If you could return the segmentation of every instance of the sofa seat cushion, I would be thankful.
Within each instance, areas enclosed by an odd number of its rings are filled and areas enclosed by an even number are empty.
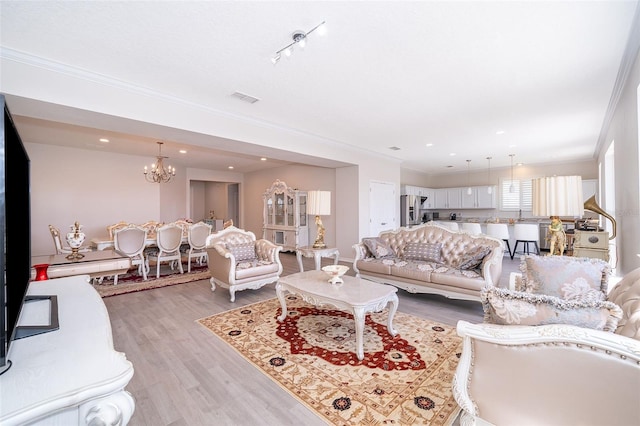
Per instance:
[[[431,282],[443,285],[471,290],[480,291],[485,284],[485,281],[478,270],[461,270],[448,267],[444,271],[442,267],[431,273]]]
[[[268,274],[273,273],[277,273],[279,269],[279,265],[275,262],[263,261],[256,261],[250,262],[238,262],[235,275],[236,280],[241,280],[254,277]]]
[[[406,260],[404,261],[399,261],[391,266],[391,275],[395,277],[400,277],[415,280],[429,282],[431,281],[431,274],[438,266],[438,264],[421,261]]]
[[[521,325],[532,326],[554,324],[567,324],[604,331],[615,331],[618,323],[622,316],[622,310],[615,303],[596,299],[581,299],[567,300],[552,296],[528,293],[490,286],[485,286],[481,292],[481,299],[485,315],[484,319],[486,323],[505,325]]]
[[[389,275],[391,272],[391,266],[396,262],[392,259],[377,259],[368,257],[364,259],[357,262],[357,268],[362,272],[367,272],[379,274],[385,274]]]

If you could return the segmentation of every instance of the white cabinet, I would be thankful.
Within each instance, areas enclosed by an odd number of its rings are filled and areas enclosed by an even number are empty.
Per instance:
[[[132,397],[125,389],[134,373],[133,367],[124,354],[114,349],[110,319],[103,301],[88,280],[88,274],[42,281],[32,281],[29,286],[28,295],[51,295],[57,297],[59,329],[13,341],[8,353],[13,365],[0,376],[0,425],[127,425],[134,411],[135,403]],[[18,324],[24,326],[48,323],[51,306],[49,300],[31,300],[24,305]]]
[[[461,208],[462,203],[461,194],[461,188],[443,188],[439,189],[435,189],[435,199],[434,204],[436,209],[452,209]]]
[[[423,197],[424,201],[422,202],[421,209],[431,209],[435,208],[434,198],[435,194],[435,190],[430,188],[422,188],[423,191],[420,195]]]
[[[294,251],[299,247],[308,246],[307,200],[307,192],[288,187],[284,182],[277,180],[266,191],[263,195],[264,206],[263,211],[263,238],[283,247],[284,251]]]
[[[471,193],[469,194],[466,188],[461,188],[461,208],[468,209],[491,209],[496,208],[495,186],[476,186],[471,188]],[[491,193],[489,193],[488,188],[491,188]]]

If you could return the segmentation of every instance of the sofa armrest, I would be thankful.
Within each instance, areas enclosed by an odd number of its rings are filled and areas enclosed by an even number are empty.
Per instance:
[[[481,266],[481,270],[482,276],[487,284],[498,287],[502,271],[503,249],[501,245],[499,247],[493,248],[491,252],[487,255],[483,261]]]
[[[207,264],[212,277],[222,281],[231,283],[235,282],[235,277],[236,265],[235,256],[222,244],[215,244],[206,247],[208,257]]]
[[[473,324],[459,320],[457,327],[458,334],[463,338],[463,349],[453,382],[454,397],[463,410],[461,424],[474,424],[477,418],[495,424],[613,424],[640,424],[640,405],[637,400],[640,386],[640,342],[617,334],[568,325],[522,326],[506,326],[486,324]]]
[[[367,250],[366,246],[362,243],[357,243],[352,246],[354,250],[355,253],[353,263],[353,269],[357,277],[358,275],[359,277],[359,270],[357,267],[357,262],[366,258],[367,256]]]

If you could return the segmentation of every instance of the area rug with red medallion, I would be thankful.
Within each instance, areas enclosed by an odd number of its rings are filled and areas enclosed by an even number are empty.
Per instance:
[[[331,425],[381,425],[385,424],[408,425],[414,424],[447,425],[454,421],[460,409],[453,397],[451,386],[461,351],[462,342],[454,327],[397,312],[392,323],[398,333],[395,337],[386,332],[387,310],[366,315],[364,335],[364,359],[359,361],[355,353],[355,327],[352,315],[339,310],[316,308],[291,293],[287,296],[287,316],[281,324],[277,319],[282,311],[277,297],[198,320],[198,322],[235,349],[238,353]]]

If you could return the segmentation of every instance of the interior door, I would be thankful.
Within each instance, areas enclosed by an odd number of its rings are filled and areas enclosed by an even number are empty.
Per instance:
[[[397,228],[396,211],[397,204],[396,197],[395,187],[394,183],[370,181],[370,197],[369,201],[370,209],[370,225],[369,236],[377,236],[380,232]]]

